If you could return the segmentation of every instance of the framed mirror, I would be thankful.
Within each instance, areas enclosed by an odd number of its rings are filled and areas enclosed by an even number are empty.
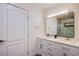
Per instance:
[[[50,15],[49,16],[46,20],[46,34],[49,36],[55,36],[56,39],[57,36],[62,37],[66,37],[73,38],[74,36],[74,12],[61,12],[62,14],[59,13]],[[54,17],[54,15],[55,15],[55,16]]]
[[[70,13],[59,15],[60,16],[56,16],[57,22],[57,36],[63,37],[67,37],[72,38],[74,37],[74,12],[68,12]]]

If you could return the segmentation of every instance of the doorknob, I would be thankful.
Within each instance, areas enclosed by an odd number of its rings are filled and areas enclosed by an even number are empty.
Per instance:
[[[3,43],[4,41],[5,40],[0,40],[0,43]]]

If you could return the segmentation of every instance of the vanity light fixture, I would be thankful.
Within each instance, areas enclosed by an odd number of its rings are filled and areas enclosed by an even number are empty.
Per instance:
[[[65,10],[65,11],[54,14],[49,15],[47,16],[48,18],[52,17],[63,14],[67,14],[68,12],[68,10]]]

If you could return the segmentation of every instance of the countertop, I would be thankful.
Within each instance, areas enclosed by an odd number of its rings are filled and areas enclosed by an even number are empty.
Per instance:
[[[78,47],[79,49],[79,40],[71,39],[68,40],[65,38],[66,39],[62,38],[51,38],[43,37],[39,37],[37,38],[42,38],[43,39],[52,41],[65,44],[70,45],[76,47]]]

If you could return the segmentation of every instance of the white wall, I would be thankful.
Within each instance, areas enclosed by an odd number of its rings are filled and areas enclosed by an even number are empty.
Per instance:
[[[25,4],[27,5],[23,4],[15,4],[13,5],[17,5],[28,10],[29,10],[29,54],[31,55],[35,53],[36,43],[36,38],[38,35],[43,36],[44,35],[43,32],[44,32],[43,29],[43,14],[42,9],[38,7],[31,4]]]
[[[79,4],[72,4],[74,3],[68,4],[69,3],[64,4],[60,3],[62,4],[58,4],[53,7],[52,7],[47,10],[46,11],[46,15],[50,15],[53,14],[66,10],[66,9],[74,12],[75,16],[75,20],[74,18],[75,24],[75,29],[74,27],[75,33],[74,32],[75,37],[73,39],[79,39]],[[65,39],[65,37],[61,37],[61,39]],[[73,38],[69,38],[71,39]]]

